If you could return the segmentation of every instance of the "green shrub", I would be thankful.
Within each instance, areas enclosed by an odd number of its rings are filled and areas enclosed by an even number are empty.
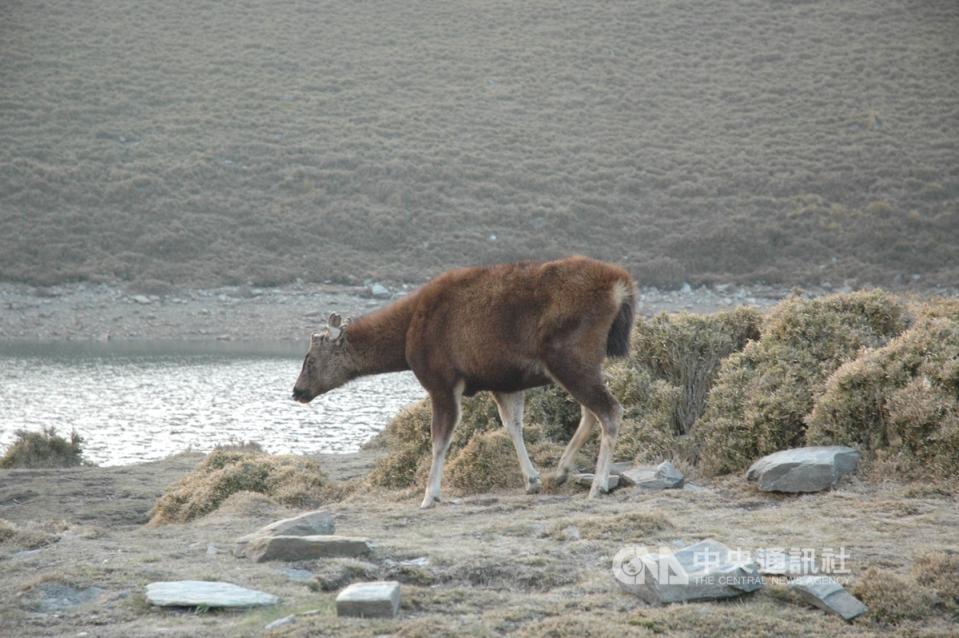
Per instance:
[[[860,357],[841,366],[828,380],[809,417],[807,437],[810,443],[825,444],[833,443],[857,446],[866,452],[870,458],[905,474],[945,477],[955,476],[959,468],[959,321],[939,318],[923,318],[912,328],[883,347],[866,352]]]
[[[169,488],[157,501],[150,513],[150,525],[178,522],[186,522],[214,511],[230,496],[239,492],[254,492],[266,495],[283,504],[297,507],[318,504],[333,499],[339,491],[327,479],[316,461],[301,456],[285,455],[271,455],[263,453],[215,449],[202,461],[194,471]]]
[[[758,457],[777,450],[803,444],[805,433],[804,420],[829,375],[862,349],[881,346],[907,328],[910,320],[905,304],[888,294],[877,290],[836,295],[810,300],[793,297],[777,305],[762,326],[760,340],[749,342],[743,350],[728,357],[723,363],[707,400],[704,414],[696,426],[696,437],[701,448],[699,461],[705,473],[714,474],[741,470]]]
[[[57,434],[55,428],[50,427],[38,432],[22,430],[15,431],[16,439],[0,460],[0,468],[46,468],[79,466],[83,463],[81,444],[83,439],[75,432],[71,432],[69,441]]]

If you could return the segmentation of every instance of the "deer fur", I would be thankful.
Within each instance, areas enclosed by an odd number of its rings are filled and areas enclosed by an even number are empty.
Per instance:
[[[484,390],[492,392],[502,420],[514,444],[528,492],[539,492],[541,478],[527,455],[522,433],[524,390],[556,382],[581,404],[582,418],[559,463],[552,480],[557,484],[567,480],[574,456],[598,422],[601,433],[601,444],[590,498],[607,491],[609,466],[622,417],[622,407],[606,388],[601,369],[605,357],[627,355],[635,307],[635,285],[628,272],[616,266],[584,257],[572,257],[555,261],[457,269],[438,276],[409,295],[343,326],[338,315],[331,315],[327,332],[314,334],[292,397],[304,403],[357,377],[411,369],[430,397],[432,408],[432,463],[422,507],[427,508],[439,501],[442,470],[452,431],[459,419],[462,398]]]

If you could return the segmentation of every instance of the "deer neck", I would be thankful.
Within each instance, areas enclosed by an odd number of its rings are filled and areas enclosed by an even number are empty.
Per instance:
[[[407,370],[409,366],[406,359],[406,336],[412,315],[412,298],[403,298],[386,307],[363,316],[345,327],[346,339],[351,356],[351,377],[356,377]]]

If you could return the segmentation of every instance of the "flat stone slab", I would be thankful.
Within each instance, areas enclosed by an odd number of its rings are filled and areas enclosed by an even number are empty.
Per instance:
[[[574,480],[578,485],[591,488],[595,475],[591,473],[579,473],[574,476]],[[611,473],[608,477],[607,482],[608,492],[618,488],[620,483],[620,476]]]
[[[759,490],[798,493],[822,491],[834,487],[842,476],[855,472],[859,459],[859,453],[853,448],[842,446],[813,446],[780,451],[760,458],[746,472],[747,480],[758,482]]]
[[[371,581],[352,584],[338,594],[336,600],[337,616],[351,616],[377,618],[395,618],[398,612],[400,601],[400,587],[398,581]]]
[[[330,557],[355,557],[368,554],[373,550],[367,539],[332,535],[317,535],[313,536],[262,536],[252,539],[244,546],[243,555],[257,562],[276,560],[294,561]]]
[[[185,581],[166,581],[150,583],[146,588],[146,599],[152,604],[158,606],[226,608],[241,608],[276,604],[280,601],[277,596],[260,591],[244,588],[231,583],[212,581]]]
[[[665,461],[657,466],[637,466],[624,471],[620,474],[622,482],[626,485],[634,486],[649,490],[674,489],[682,488],[685,482],[683,474],[669,462]]]
[[[333,535],[335,531],[335,524],[332,516],[329,512],[317,510],[309,512],[293,517],[276,521],[238,539],[235,548],[234,553],[239,556],[243,555],[247,544],[254,539],[264,536],[300,536]]]
[[[713,539],[708,539],[671,553],[664,548],[659,551],[629,554],[629,548],[622,550],[614,559],[614,574],[624,589],[655,605],[736,597],[759,589],[762,585],[762,578],[753,562],[747,561],[725,545]]]
[[[849,621],[865,613],[868,609],[861,601],[846,591],[842,585],[829,576],[819,576],[809,575],[794,580],[789,583],[789,589],[796,592],[807,602],[821,609],[840,616],[845,620]]]

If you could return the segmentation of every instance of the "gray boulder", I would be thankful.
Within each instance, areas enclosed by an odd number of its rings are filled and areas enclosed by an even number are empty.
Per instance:
[[[758,460],[748,469],[746,474],[747,480],[756,481],[761,490],[793,493],[822,491],[834,487],[842,476],[855,472],[860,454],[853,448],[842,446],[815,446],[785,450],[768,455]]]
[[[355,557],[370,553],[372,549],[367,539],[332,535],[318,535],[314,536],[262,536],[252,539],[244,546],[243,555],[257,562],[272,560],[296,561],[328,557]]]
[[[227,608],[241,608],[277,604],[279,600],[278,596],[255,590],[247,589],[231,583],[211,581],[186,581],[166,581],[150,583],[146,588],[146,597],[149,603],[158,606]]]
[[[574,480],[578,485],[586,487],[591,487],[595,475],[591,473],[579,473],[574,476]],[[607,485],[608,491],[612,491],[618,488],[620,483],[620,477],[614,474],[609,474],[607,481]]]
[[[664,550],[651,552],[638,551],[636,547],[626,548],[615,556],[613,568],[614,574],[624,589],[654,605],[735,597],[760,589],[763,580],[754,563],[744,560],[729,548],[718,541],[708,539],[674,552]]]
[[[684,475],[667,460],[657,466],[638,466],[620,473],[621,481],[626,485],[630,485],[650,490],[675,489],[683,487],[684,483]]]
[[[843,586],[834,579],[828,576],[820,576],[808,575],[794,580],[789,583],[789,589],[797,593],[807,602],[821,609],[840,616],[845,620],[849,621],[865,613],[868,609],[862,602],[845,590]]]
[[[393,618],[397,615],[400,602],[400,587],[398,581],[372,581],[352,584],[338,594],[336,598],[336,607],[338,616],[351,616],[381,618]]]
[[[331,535],[335,533],[335,526],[331,513],[324,511],[311,511],[294,517],[276,521],[238,539],[234,552],[238,556],[244,555],[249,542],[257,538],[265,536],[302,536]]]

